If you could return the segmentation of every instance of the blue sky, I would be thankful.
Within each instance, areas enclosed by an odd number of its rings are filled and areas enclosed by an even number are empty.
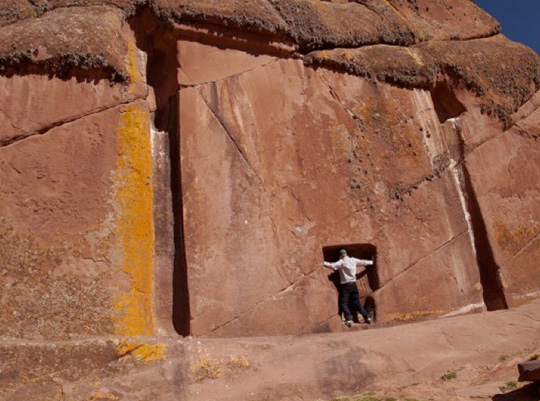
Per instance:
[[[474,0],[478,5],[500,22],[503,34],[512,40],[526,44],[540,54],[540,26],[539,22],[540,12],[540,0]]]

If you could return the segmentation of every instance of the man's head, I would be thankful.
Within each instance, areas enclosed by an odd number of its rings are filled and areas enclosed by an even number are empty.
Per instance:
[[[344,249],[340,249],[339,254],[340,254],[340,258],[344,258],[343,257],[347,256],[347,253],[346,249],[342,248]]]

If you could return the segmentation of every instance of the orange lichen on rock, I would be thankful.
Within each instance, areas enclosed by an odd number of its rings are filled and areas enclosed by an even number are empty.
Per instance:
[[[538,234],[540,227],[538,223],[527,226],[522,224],[512,228],[508,227],[508,225],[499,221],[495,223],[495,237],[499,245],[508,256],[512,256],[517,252],[530,240],[536,235]]]
[[[423,311],[418,311],[410,313],[396,314],[392,314],[388,315],[386,320],[390,321],[401,322],[416,320],[424,318],[431,316],[439,316],[444,314],[450,312],[449,310],[427,310]]]
[[[152,362],[166,359],[166,352],[167,348],[166,344],[160,343],[148,343],[133,341],[129,341],[123,340],[118,347],[118,355],[121,357],[125,357],[129,356],[140,362]]]
[[[136,84],[141,82],[142,78],[137,68],[137,49],[134,43],[130,42],[128,45],[128,70],[130,78],[131,83]]]
[[[200,382],[206,379],[216,379],[222,376],[221,362],[218,360],[216,360],[202,356],[195,361],[190,362],[189,367],[189,372],[195,382]]]
[[[137,104],[123,108],[120,126],[118,130],[118,162],[115,174],[116,190],[116,204],[118,217],[117,230],[121,243],[122,255],[120,269],[128,275],[131,281],[130,291],[119,295],[116,305],[116,333],[120,335],[133,336],[152,336],[154,331],[153,287],[154,242],[152,205],[152,169],[149,113]]]

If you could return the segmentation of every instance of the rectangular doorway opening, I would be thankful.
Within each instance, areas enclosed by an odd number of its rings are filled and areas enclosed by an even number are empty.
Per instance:
[[[373,293],[380,288],[377,264],[377,255],[376,248],[373,244],[359,243],[354,244],[341,244],[326,246],[322,248],[324,261],[331,262],[337,262],[340,258],[340,249],[346,249],[348,256],[360,259],[372,260],[374,265],[366,266],[365,270],[359,268],[359,273],[357,273],[357,285],[362,305],[374,320],[376,320],[377,310]],[[327,277],[334,285],[339,293],[340,280],[338,272],[334,272]],[[341,311],[338,312],[341,316]]]

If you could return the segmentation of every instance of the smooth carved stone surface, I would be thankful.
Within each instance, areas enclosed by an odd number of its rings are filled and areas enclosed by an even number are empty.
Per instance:
[[[2,176],[0,188],[2,273],[3,293],[0,299],[0,336],[8,338],[43,339],[60,339],[84,336],[151,334],[153,329],[153,241],[150,148],[148,111],[143,101],[127,106],[120,106],[58,127],[45,135],[25,139],[0,149],[0,169]],[[141,153],[135,155],[131,149]]]
[[[480,146],[466,157],[466,164],[472,178],[496,261],[501,269],[502,281],[507,293],[508,302],[518,305],[534,295],[540,285],[540,279],[535,268],[540,252],[540,244],[538,237],[540,230],[540,211],[538,207],[538,199],[540,199],[539,168],[540,158],[535,139],[520,135],[518,129],[513,128]],[[529,118],[538,118],[539,114],[535,112]]]
[[[464,210],[460,198],[460,184],[449,169],[449,156],[442,133],[420,130],[428,122],[439,125],[429,94],[381,85],[377,88],[362,79],[322,70],[310,70],[297,61],[282,60],[220,81],[181,91],[180,112],[183,199],[186,240],[187,263],[189,270],[193,333],[220,335],[316,331],[320,327],[331,327],[335,311],[335,291],[321,266],[323,245],[372,242],[378,250],[380,289],[373,294],[382,320],[390,321],[419,308],[416,296],[439,282],[447,281],[448,296],[434,299],[426,295],[422,311],[427,315],[439,315],[482,302],[478,275]],[[413,285],[419,270],[429,270],[433,279]],[[234,298],[234,308],[217,301],[229,293]],[[448,259],[448,270],[440,270],[436,258]],[[300,325],[292,316],[305,316]],[[410,232],[415,232],[415,241],[410,240]],[[399,275],[401,284],[392,283]],[[217,290],[205,291],[209,286]]]
[[[15,75],[9,78],[0,76],[0,116],[10,123],[4,125],[0,133],[0,144],[6,145],[34,135],[42,135],[59,125],[78,120],[84,116],[96,114],[123,103],[132,101],[139,97],[145,97],[147,90],[146,85],[126,95],[126,88],[119,85],[110,86],[108,82],[103,80],[98,82],[78,81],[75,77],[68,80],[51,79],[45,75],[32,75]]]
[[[177,45],[178,71],[178,83],[182,86],[189,86],[202,84],[216,81],[254,69],[277,60],[277,58],[262,54],[251,54],[244,51],[231,49],[220,49],[214,46],[206,45],[189,41],[178,41]],[[204,68],[201,68],[200,60],[204,58],[205,62]]]
[[[8,218],[16,225],[18,230],[35,235],[45,241],[53,240],[57,236],[70,236],[76,233],[90,229],[96,222],[105,220],[110,210],[107,200],[112,182],[111,174],[116,164],[116,137],[110,134],[118,127],[119,108],[93,116],[85,117],[71,123],[53,129],[46,135],[36,136],[0,149],[2,156],[0,167],[2,171],[2,188],[1,186],[3,216]]]
[[[75,334],[95,335],[112,332],[111,309],[111,287],[124,288],[129,286],[122,274],[111,276],[111,248],[114,243],[114,234],[111,226],[105,223],[113,211],[109,202],[112,183],[111,175],[116,163],[116,137],[108,133],[118,125],[119,110],[113,110],[97,116],[84,118],[76,122],[55,129],[45,136],[30,138],[0,150],[0,170],[2,174],[0,190],[2,225],[1,247],[3,274],[3,295],[0,302],[1,336],[31,338],[59,338]]]

